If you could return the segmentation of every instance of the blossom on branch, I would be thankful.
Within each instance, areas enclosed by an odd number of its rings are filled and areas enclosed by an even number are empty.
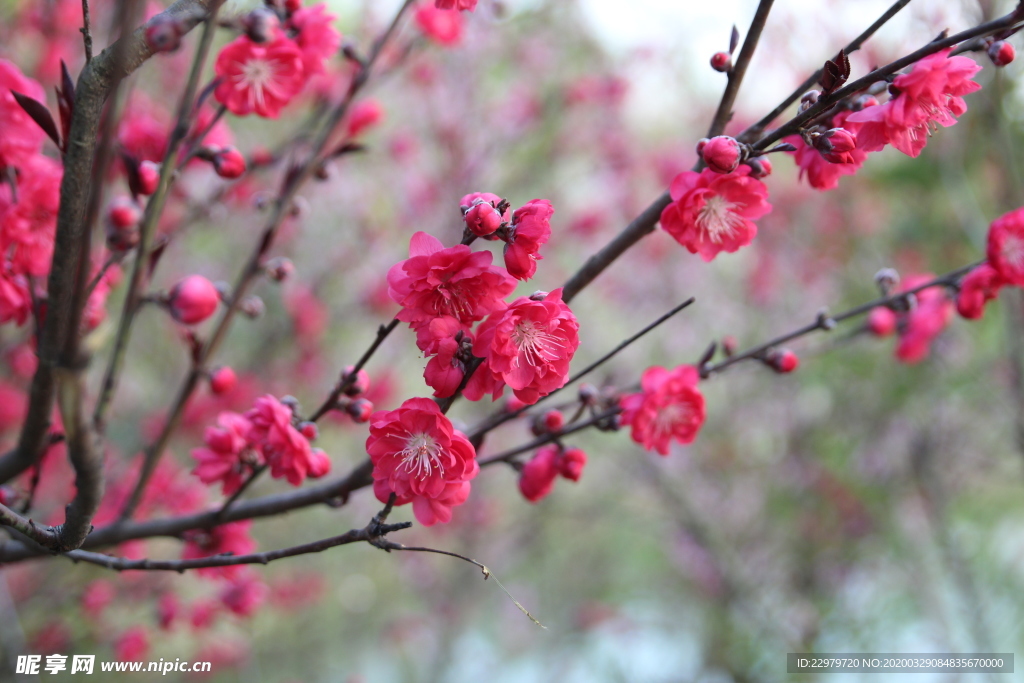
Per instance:
[[[989,230],[987,242],[987,252],[988,262],[1007,283],[1024,288],[1024,206],[1001,216],[992,223]]]
[[[436,5],[421,4],[415,10],[414,19],[419,29],[428,37],[440,44],[446,46],[455,46],[461,41],[463,33],[463,19],[459,11],[452,9],[441,9],[440,4]]]
[[[215,72],[221,80],[214,93],[214,98],[237,116],[243,116],[253,113],[266,118],[277,118],[282,108],[301,92],[306,82],[303,53],[295,43],[280,32],[274,40],[266,44],[257,44],[244,35],[237,38],[222,49],[215,63]]]
[[[917,62],[910,73],[898,75],[893,82],[893,89],[898,93],[887,102],[876,107],[868,107],[849,116],[846,121],[862,125],[857,133],[859,148],[867,152],[879,151],[887,144],[912,157],[917,157],[925,146],[936,124],[946,127],[954,125],[957,117],[965,113],[967,108],[962,96],[980,89],[981,85],[971,79],[982,67],[967,57],[950,55],[952,47],[925,57]]]
[[[514,291],[516,281],[500,268],[491,265],[492,253],[485,251],[473,252],[468,246],[458,245],[447,248],[436,238],[424,232],[416,232],[410,241],[410,258],[395,265],[388,272],[388,295],[404,308],[396,317],[416,328],[429,324],[432,319],[448,315],[467,326],[505,307],[503,299]]]
[[[260,451],[270,468],[271,476],[275,478],[286,478],[291,485],[298,486],[307,476],[318,477],[330,470],[330,462],[322,452],[312,449],[308,439],[293,424],[293,411],[272,395],[266,395],[256,399],[254,407],[244,415],[253,424],[247,436],[248,441]]]
[[[540,247],[547,242],[551,234],[550,219],[554,211],[549,200],[534,199],[513,212],[512,222],[509,227],[504,254],[505,265],[511,275],[520,280],[528,280],[535,274],[537,266],[536,262],[542,258],[539,254]]]
[[[987,263],[983,263],[965,276],[961,282],[956,304],[958,313],[966,319],[978,319],[982,317],[985,304],[998,297],[999,291],[1006,283],[1001,274]]]
[[[661,226],[692,253],[698,254],[706,261],[710,261],[723,251],[731,253],[751,243],[758,230],[753,221],[771,212],[766,185],[750,176],[750,166],[743,165],[732,173],[724,174],[705,169],[699,173],[687,171],[676,176],[670,187],[672,202],[661,214]]]
[[[245,416],[232,412],[223,412],[217,417],[218,427],[206,427],[204,438],[205,447],[193,449],[192,457],[198,461],[192,473],[206,484],[221,482],[223,494],[230,496],[238,490],[255,466],[262,463],[261,454],[250,446],[248,439],[252,424]]]
[[[699,375],[695,366],[683,365],[671,371],[659,366],[649,367],[643,374],[641,380],[641,392],[622,397],[620,404],[623,410],[621,417],[622,424],[632,427],[631,438],[648,450],[655,450],[663,456],[668,455],[671,439],[686,445],[693,442],[705,420],[706,415],[705,400],[698,387]]]
[[[9,167],[20,167],[40,151],[46,135],[39,125],[35,123],[16,100],[12,92],[16,92],[40,102],[46,102],[46,95],[42,85],[33,79],[27,77],[12,63],[4,59],[0,59],[0,170]]]
[[[387,502],[393,492],[396,496],[396,505],[412,503],[415,517],[424,526],[450,522],[452,514],[451,508],[466,502],[470,492],[470,482],[479,472],[475,450],[466,437],[454,428],[434,401],[424,398],[411,398],[394,411],[379,411],[372,416],[366,448],[373,465],[374,493],[380,502]]]
[[[478,400],[489,392],[495,399],[500,396],[506,384],[511,387],[516,397],[527,404],[533,404],[540,398],[563,386],[567,380],[570,362],[579,344],[577,320],[570,309],[562,300],[562,291],[561,287],[543,296],[521,297],[510,304],[507,309],[493,314],[478,327],[473,348],[474,355],[485,360],[470,380],[464,393],[469,400]]]
[[[337,53],[341,43],[341,34],[332,26],[337,17],[328,13],[325,3],[319,3],[313,6],[300,8],[289,17],[289,26],[296,31],[295,42],[301,52],[304,69],[306,77],[314,76],[324,72],[324,62]]]

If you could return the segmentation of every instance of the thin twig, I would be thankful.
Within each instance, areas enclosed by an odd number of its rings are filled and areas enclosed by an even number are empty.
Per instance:
[[[255,468],[250,475],[228,499],[224,503],[218,512],[218,518],[223,518],[228,512],[230,508],[244,493],[268,467],[265,463]]]
[[[92,61],[93,55],[93,43],[90,28],[90,10],[88,0],[82,0],[83,21],[83,25],[80,30],[83,36],[85,56],[87,65]]]
[[[708,131],[707,137],[713,137],[721,134],[732,117],[732,109],[747,69],[755,51],[762,32],[773,4],[774,0],[760,0],[759,4],[735,64],[728,74],[727,84]]]
[[[343,376],[328,397],[308,420],[315,422],[332,409],[338,400],[355,382],[360,371],[387,337],[398,325],[400,321],[396,318],[386,325],[380,325],[374,341],[351,370]]]

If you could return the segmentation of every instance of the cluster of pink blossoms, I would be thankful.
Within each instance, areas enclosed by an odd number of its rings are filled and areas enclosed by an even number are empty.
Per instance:
[[[417,345],[429,358],[424,378],[437,397],[452,396],[463,381],[472,354],[483,361],[465,388],[466,397],[477,401],[486,393],[497,399],[507,384],[519,399],[530,404],[566,383],[568,367],[578,345],[578,324],[570,309],[561,299],[561,290],[521,297],[508,304],[504,299],[514,291],[517,279],[526,280],[535,275],[540,248],[550,237],[550,220],[553,210],[548,200],[532,200],[508,216],[507,203],[489,192],[466,195],[461,201],[467,235],[492,240],[503,239],[505,268],[493,265],[490,251],[473,251],[464,243],[446,249],[438,239],[419,231],[410,242],[410,257],[392,267],[388,274],[389,296],[403,307],[397,316],[417,331]]]
[[[215,63],[215,72],[221,80],[214,93],[214,98],[235,115],[244,116],[253,113],[266,118],[277,118],[281,110],[303,91],[310,78],[323,72],[325,60],[335,54],[340,46],[341,36],[332,26],[335,17],[327,13],[325,4],[304,8],[297,2],[288,2],[283,15],[274,14],[260,21],[260,30],[249,30],[222,49]]]
[[[988,233],[986,261],[973,269],[959,282],[954,309],[965,319],[978,319],[983,316],[985,305],[998,297],[1000,290],[1006,286],[1024,287],[1024,206],[997,218],[991,225]],[[928,356],[931,344],[947,326],[953,315],[954,304],[942,287],[934,286],[916,293],[914,304],[909,311],[897,311],[884,307],[874,308],[869,315],[867,327],[875,335],[884,337],[897,332],[900,338],[896,348],[896,358],[907,363],[916,363]],[[932,275],[914,275],[905,280],[899,291],[908,291],[931,280]]]
[[[254,407],[244,415],[228,412],[222,413],[218,418],[218,427],[207,427],[204,437],[205,447],[193,449],[192,456],[198,461],[193,473],[206,484],[221,482],[223,492],[227,495],[233,494],[258,467],[267,466],[273,478],[283,478],[296,487],[307,477],[318,478],[330,471],[331,461],[323,450],[311,448],[310,439],[316,437],[316,427],[311,423],[298,423],[292,408],[269,394],[256,399]]]
[[[550,493],[559,475],[574,482],[579,480],[587,461],[586,453],[578,448],[564,448],[558,445],[552,444],[539,449],[531,459],[524,464],[520,474],[519,485],[520,492],[529,501],[535,504]]]

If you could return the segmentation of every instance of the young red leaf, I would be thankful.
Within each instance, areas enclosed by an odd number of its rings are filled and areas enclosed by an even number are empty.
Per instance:
[[[60,138],[53,118],[46,106],[32,98],[15,91],[11,90],[12,94],[18,103],[22,108],[53,141],[60,148]]]

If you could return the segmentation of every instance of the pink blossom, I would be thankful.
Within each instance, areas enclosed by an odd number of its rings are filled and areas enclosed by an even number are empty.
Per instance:
[[[463,29],[463,18],[457,10],[451,9],[441,9],[434,5],[422,4],[415,9],[414,19],[420,30],[428,37],[444,46],[452,46],[457,44],[461,41]]]
[[[967,108],[962,96],[980,89],[981,85],[969,79],[982,68],[968,57],[949,55],[953,48],[948,48],[917,61],[910,73],[898,75],[892,85],[900,93],[884,104],[866,108],[849,116],[847,120],[861,125],[857,135],[860,148],[868,152],[880,150],[887,143],[905,154],[915,158],[926,145],[934,123],[947,127],[956,123],[956,117],[962,115]]]
[[[330,469],[330,461],[314,453],[307,438],[292,424],[293,415],[291,410],[272,395],[266,395],[256,399],[254,407],[245,415],[253,425],[247,437],[250,443],[260,450],[270,468],[271,474],[274,478],[285,478],[294,486],[300,485],[306,476],[320,476]]]
[[[303,54],[294,42],[281,33],[272,42],[262,45],[255,43],[246,36],[240,36],[223,48],[218,56],[215,66],[216,75],[223,79],[213,94],[216,100],[227,107],[234,115],[243,116],[253,113],[266,118],[277,118],[282,110],[304,87],[306,79],[303,63]]]
[[[698,387],[699,374],[693,366],[682,365],[670,371],[658,366],[648,368],[643,374],[641,380],[642,391],[622,398],[622,424],[632,426],[631,438],[648,450],[655,450],[662,455],[668,455],[670,442],[673,438],[681,444],[689,444],[695,439],[706,417],[705,400]]]
[[[559,462],[559,472],[563,477],[575,482],[581,478],[583,470],[587,462],[587,455],[582,449],[576,448],[567,448],[561,455]]]
[[[324,72],[324,61],[336,54],[341,42],[341,35],[333,25],[337,17],[328,13],[325,3],[319,3],[310,7],[304,7],[299,9],[290,16],[289,23],[297,32],[295,41],[302,54],[305,76],[313,76]]]
[[[367,98],[356,103],[348,114],[346,126],[346,133],[349,138],[355,138],[367,130],[377,125],[384,118],[384,110],[380,102],[372,98]]]
[[[20,167],[41,150],[45,135],[43,131],[19,105],[12,94],[12,90],[45,104],[47,97],[42,86],[36,81],[27,77],[12,63],[4,59],[0,59],[0,137],[0,169],[7,167]]]
[[[501,269],[491,265],[492,255],[486,251],[473,252],[464,244],[445,249],[440,241],[424,232],[416,232],[410,243],[410,258],[395,265],[388,271],[389,296],[403,307],[397,318],[418,328],[441,316],[452,316],[467,326],[504,307],[503,299],[515,289],[515,280]]]
[[[551,233],[550,220],[554,210],[549,201],[542,199],[534,199],[514,211],[504,252],[505,265],[511,275],[520,280],[529,280],[535,274],[537,266],[536,262],[542,258],[539,254],[540,247],[548,241]]]
[[[897,314],[889,308],[885,307],[877,307],[872,309],[868,316],[867,325],[869,331],[876,336],[882,337],[890,335],[896,331],[898,320]]]
[[[269,588],[254,571],[245,568],[230,579],[230,583],[221,591],[219,596],[222,603],[234,614],[241,617],[248,617],[253,615],[266,599],[269,592]]]
[[[430,358],[424,372],[424,378],[428,386],[434,389],[434,397],[448,397],[453,395],[460,385],[465,373],[465,368],[457,355],[463,343],[471,343],[471,338],[464,332],[461,323],[451,316],[443,316],[432,320],[417,330],[417,344]],[[463,339],[457,339],[456,335],[463,331]]]
[[[966,319],[979,319],[983,316],[985,304],[998,297],[999,290],[1006,284],[1001,274],[987,263],[983,263],[966,275],[960,283],[960,289],[956,304],[958,313]]]
[[[928,288],[916,293],[916,306],[904,317],[900,331],[900,337],[895,352],[896,358],[904,363],[911,364],[919,362],[928,356],[931,344],[947,326],[953,314],[954,305],[946,295],[942,287],[937,286]],[[934,278],[933,274],[920,274],[905,278],[900,291],[910,290]]]
[[[148,653],[150,648],[148,632],[143,626],[133,626],[119,636],[114,645],[115,655],[116,659],[122,661],[140,661],[144,659]]]
[[[205,447],[193,449],[192,456],[198,463],[191,472],[206,484],[213,484],[219,481],[222,485],[222,490],[225,495],[230,495],[236,492],[252,470],[254,465],[260,464],[259,454],[250,447],[247,437],[253,426],[248,419],[238,413],[224,412],[218,416],[218,427],[206,427],[204,438]]]
[[[113,600],[116,594],[115,586],[109,581],[101,579],[97,579],[89,583],[86,587],[81,598],[81,605],[83,610],[93,619],[98,619]]]
[[[732,173],[722,175],[706,168],[699,173],[688,171],[679,174],[673,181],[670,188],[672,202],[661,214],[661,226],[692,253],[697,253],[706,261],[710,261],[723,251],[731,253],[751,243],[757,232],[757,226],[752,222],[770,212],[772,207],[767,200],[768,192],[763,183],[749,176],[750,168],[744,165]]]
[[[434,401],[423,398],[414,398],[405,401],[398,410],[377,412],[371,418],[366,447],[374,466],[373,473],[375,496],[382,502],[387,502],[392,493],[396,494],[396,504],[401,505],[412,502],[415,518],[426,526],[451,521],[451,507],[463,504],[470,494],[470,482],[479,471],[474,448],[462,433],[455,430]]]
[[[9,257],[12,271],[18,274],[40,276],[48,274],[53,253],[57,214],[60,202],[60,186],[64,170],[59,163],[47,157],[37,155],[23,162],[19,169],[18,201],[10,204],[0,217],[0,251]],[[0,137],[7,136],[5,131]]]
[[[26,278],[21,275],[11,275],[0,270],[0,325],[13,320],[19,326],[25,323],[31,312],[32,301]]]
[[[504,310],[493,314],[478,327],[473,349],[474,355],[486,360],[473,375],[465,391],[466,397],[477,401],[487,392],[497,398],[507,383],[518,399],[530,404],[565,384],[571,360],[579,344],[577,320],[570,309],[561,299],[562,291],[559,287],[540,301],[528,296],[517,299]]]
[[[1024,288],[1024,206],[1003,215],[991,223],[987,240],[987,252],[988,262],[1007,283]]]
[[[220,525],[207,530],[188,532],[181,559],[189,560],[225,554],[239,556],[251,553],[257,545],[248,533],[252,523],[251,519]],[[202,575],[211,576],[221,576],[229,579],[239,574],[243,569],[243,565],[230,565],[221,567],[207,567],[196,570]]]
[[[787,136],[784,141],[794,145],[797,149],[793,152],[796,163],[800,170],[799,179],[806,178],[811,187],[820,190],[828,190],[836,188],[840,177],[855,174],[866,159],[868,153],[861,149],[848,147],[850,140],[844,136],[840,138],[842,152],[828,152],[825,156],[812,146],[808,146],[801,135]],[[845,111],[833,117],[832,126],[845,126],[837,129],[846,132],[855,139],[855,134],[859,124],[845,123],[852,112]]]

